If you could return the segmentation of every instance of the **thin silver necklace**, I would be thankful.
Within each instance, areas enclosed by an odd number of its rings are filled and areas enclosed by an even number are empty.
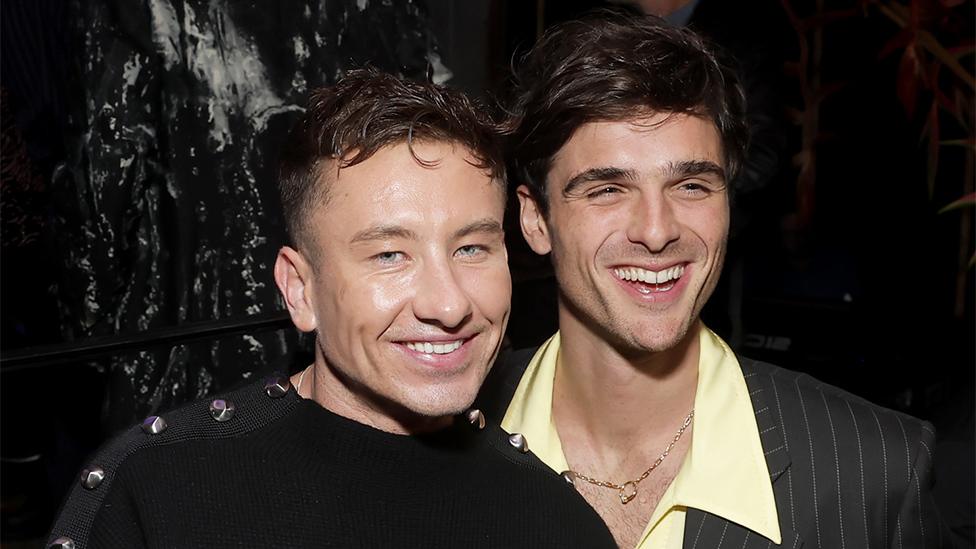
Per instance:
[[[300,395],[301,398],[301,389],[304,379],[306,373],[311,366],[307,366],[302,372],[300,375],[298,383],[296,387],[296,391],[299,397]]]

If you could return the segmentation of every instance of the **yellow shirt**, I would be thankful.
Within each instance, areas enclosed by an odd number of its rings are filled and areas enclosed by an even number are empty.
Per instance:
[[[734,354],[718,336],[703,326],[700,332],[700,354],[698,384],[695,397],[695,417],[691,444],[680,470],[656,507],[637,545],[637,549],[678,549],[682,547],[686,509],[691,507],[717,515],[751,530],[779,545],[782,541],[771,483],[747,386]],[[506,431],[524,434],[531,450],[554,471],[561,472],[569,469],[551,414],[554,378],[561,338],[558,332],[536,352],[518,386],[502,423]]]

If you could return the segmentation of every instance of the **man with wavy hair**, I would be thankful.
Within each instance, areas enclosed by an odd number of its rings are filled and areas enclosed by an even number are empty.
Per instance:
[[[820,548],[942,547],[949,543],[930,497],[932,426],[878,406],[806,376],[738,356],[698,318],[721,273],[729,226],[730,185],[746,151],[747,132],[742,94],[735,77],[697,35],[656,18],[603,13],[551,28],[520,65],[510,122],[510,176],[517,185],[522,235],[537,254],[550,254],[558,287],[558,332],[538,349],[515,354],[494,369],[481,397],[508,431],[522,432],[539,458],[573,484],[606,521],[621,548],[764,548],[772,546]]]

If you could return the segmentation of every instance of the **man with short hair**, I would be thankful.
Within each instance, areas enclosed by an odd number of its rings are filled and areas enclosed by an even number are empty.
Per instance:
[[[248,386],[150,419],[109,444],[91,461],[52,530],[50,546],[63,548],[102,547],[612,547],[613,539],[600,519],[566,483],[529,453],[522,437],[506,434],[470,406],[500,346],[509,313],[511,285],[502,228],[505,197],[503,168],[494,127],[463,94],[432,84],[411,82],[369,70],[349,72],[337,85],[312,92],[307,112],[295,126],[282,155],[280,180],[283,209],[295,246],[280,249],[273,275],[296,328],[316,335],[314,361],[298,373]]]
[[[947,541],[929,494],[932,426],[905,415],[881,408],[811,378],[734,355],[722,340],[700,323],[699,313],[714,289],[722,267],[729,224],[729,185],[742,161],[747,136],[742,95],[735,78],[695,34],[653,18],[602,13],[552,28],[527,55],[517,73],[517,93],[510,109],[510,149],[524,238],[537,254],[550,254],[557,282],[559,331],[533,353],[516,353],[494,369],[481,397],[507,430],[524,434],[536,455],[575,486],[605,520],[621,547],[655,548],[878,547],[942,547]]]

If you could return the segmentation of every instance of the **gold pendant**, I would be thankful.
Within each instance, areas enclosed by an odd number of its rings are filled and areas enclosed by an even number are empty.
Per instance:
[[[635,497],[637,493],[637,484],[633,481],[628,481],[622,485],[619,489],[619,496],[621,503],[625,505],[631,501]]]

